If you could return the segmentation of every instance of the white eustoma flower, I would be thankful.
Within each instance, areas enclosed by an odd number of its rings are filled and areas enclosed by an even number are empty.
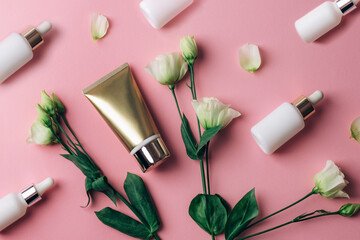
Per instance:
[[[345,180],[345,176],[335,164],[332,160],[328,160],[324,169],[315,175],[314,180],[315,186],[314,190],[315,192],[320,194],[324,197],[330,199],[340,197],[344,197],[349,198],[349,195],[345,192],[342,190],[347,186],[348,182],[348,181]]]
[[[194,36],[186,36],[180,40],[180,48],[182,52],[182,55],[185,61],[189,64],[193,64],[198,55],[198,49],[195,41]]]
[[[351,135],[356,141],[360,142],[360,117],[357,118],[352,122],[351,127]]]
[[[52,127],[55,134],[57,134],[58,130],[52,123],[51,119],[46,111],[38,104],[36,106],[38,114],[38,118],[33,123],[29,131],[29,137],[27,138],[27,142],[29,143],[33,143],[41,145],[48,145],[57,142],[56,136],[53,133],[50,128],[51,127]]]
[[[239,57],[239,61],[242,68],[247,71],[252,72],[252,73],[260,67],[261,63],[261,58],[258,46],[253,44],[245,44],[240,48],[238,53]]]
[[[29,137],[27,138],[27,142],[29,143],[33,143],[41,145],[48,145],[53,143],[56,142],[56,138],[55,137],[49,128],[45,126],[44,125],[39,119],[38,119],[34,121],[30,129],[29,133]]]
[[[91,16],[91,34],[94,40],[96,40],[104,37],[106,34],[109,27],[109,23],[107,18],[103,15],[97,13],[93,13]]]
[[[196,113],[202,127],[206,130],[220,125],[224,128],[235,118],[240,116],[241,114],[237,111],[231,108],[230,109],[230,105],[226,105],[221,102],[216,98],[208,98],[206,97],[199,100],[193,100],[192,105]]]
[[[187,71],[187,65],[179,53],[170,53],[166,54],[163,54],[159,56],[153,61],[147,64],[145,71],[155,78],[160,84],[167,85],[171,88],[174,88],[176,82],[183,78]]]

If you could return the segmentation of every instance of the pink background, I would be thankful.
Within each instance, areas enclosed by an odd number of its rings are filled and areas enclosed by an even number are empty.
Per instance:
[[[45,89],[58,95],[68,108],[67,117],[87,150],[109,178],[110,182],[123,192],[122,185],[128,171],[140,175],[146,183],[158,208],[162,223],[159,234],[162,239],[211,239],[208,235],[193,222],[187,212],[191,199],[202,190],[198,162],[191,160],[186,156],[180,135],[180,123],[172,97],[167,87],[160,85],[144,71],[144,66],[158,55],[167,52],[179,51],[179,40],[186,35],[195,35],[200,51],[195,67],[198,97],[214,96],[241,112],[242,116],[234,121],[211,142],[211,185],[213,193],[219,193],[233,206],[248,191],[255,186],[262,217],[306,195],[313,187],[313,175],[323,168],[327,159],[332,159],[342,168],[350,184],[346,189],[352,199],[329,200],[315,196],[269,221],[262,224],[247,233],[253,233],[282,223],[304,212],[319,209],[336,210],[346,202],[360,202],[360,187],[359,143],[349,138],[351,121],[360,115],[359,106],[360,14],[357,10],[345,17],[341,26],[313,44],[306,44],[296,35],[294,21],[319,4],[322,0],[301,1],[293,0],[254,1],[250,0],[215,1],[199,0],[161,30],[155,30],[147,23],[138,6],[139,1],[107,0],[50,1],[40,0],[25,1],[15,0],[0,0],[0,40],[13,32],[20,32],[30,25],[36,25],[45,20],[51,20],[55,29],[45,37],[46,43],[36,51],[34,60],[0,86],[0,197],[14,191],[19,192],[29,184],[51,176],[56,179],[56,186],[45,196],[43,201],[32,207],[26,217],[0,234],[0,239],[133,239],[102,224],[92,212],[113,205],[103,194],[96,194],[94,202],[86,209],[79,208],[88,201],[84,190],[84,177],[78,169],[57,154],[64,153],[60,146],[43,147],[25,143],[29,128],[36,115],[35,104],[40,102],[40,90]],[[166,143],[172,154],[168,161],[154,171],[144,174],[81,92],[87,86],[125,62],[129,63]],[[318,113],[306,122],[307,128],[273,155],[267,156],[257,146],[251,137],[249,128],[284,101],[291,101],[303,94],[309,94],[318,89],[324,91],[326,98],[318,105]],[[298,240],[303,239],[360,239],[359,217],[352,219],[335,216],[292,225],[262,236],[256,239]],[[247,73],[238,65],[237,50],[245,43],[259,44],[263,62],[259,71],[254,74]],[[109,18],[111,27],[106,37],[96,42],[90,37],[90,14],[98,11]],[[190,92],[185,85],[186,79],[176,87],[181,106],[194,126],[195,116],[190,103]],[[124,204],[119,203],[118,209],[130,214]],[[225,239],[222,234],[216,239]]]

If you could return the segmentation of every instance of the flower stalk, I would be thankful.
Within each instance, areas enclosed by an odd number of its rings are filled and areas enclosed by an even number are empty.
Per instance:
[[[288,225],[291,224],[304,221],[310,220],[315,218],[333,215],[339,215],[339,211],[333,212],[326,212],[322,210],[318,210],[308,214],[304,214],[297,217],[292,220],[277,226],[271,228],[254,234],[248,236],[242,237],[236,240],[242,240],[254,237],[280,228]],[[324,212],[324,213],[313,216],[310,216],[318,213],[320,212]]]
[[[42,105],[44,106],[37,105],[38,114],[38,118],[36,121],[41,122],[42,126],[48,130],[51,134],[51,139],[56,139],[56,143],[60,143],[68,154],[62,154],[62,156],[75,164],[83,173],[86,177],[86,181],[85,185],[87,194],[89,199],[88,204],[90,203],[90,190],[101,192],[107,195],[114,203],[116,206],[116,198],[123,202],[134,214],[144,226],[148,229],[149,235],[138,237],[144,239],[149,239],[151,238],[160,239],[156,232],[160,223],[150,226],[147,216],[142,214],[141,211],[142,207],[136,206],[138,199],[130,198],[127,191],[128,200],[108,182],[106,177],[85,150],[76,136],[65,116],[65,108],[58,98],[52,93],[53,100],[48,96],[45,91],[42,91]],[[110,218],[112,222],[117,224],[117,226],[109,225],[131,236],[134,236],[128,232],[134,231],[136,236],[136,230],[128,229],[132,227],[127,227],[124,231],[124,224],[127,226],[123,219],[113,219],[113,212],[109,214],[100,211],[96,213],[99,219],[103,222]],[[145,186],[141,178],[133,174],[128,174],[129,181],[125,180],[124,187],[140,189],[144,194],[149,196]],[[153,214],[152,219],[157,218],[156,213],[154,208],[149,208],[147,214]],[[137,221],[128,217],[127,221]],[[61,121],[65,123],[65,127],[62,126]],[[45,139],[43,142],[49,143],[49,141]],[[61,136],[65,136],[65,141],[63,140]],[[144,196],[141,196],[144,202]],[[133,199],[136,202],[133,204]],[[118,215],[122,216],[120,212]],[[60,132],[57,131],[58,128]]]

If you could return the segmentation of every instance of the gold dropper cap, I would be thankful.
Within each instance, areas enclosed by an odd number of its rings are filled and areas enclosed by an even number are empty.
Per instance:
[[[315,110],[314,106],[323,99],[324,96],[322,92],[318,90],[316,91],[308,97],[307,97],[303,95],[298,98],[294,101],[292,103],[300,112],[304,119],[305,120],[315,113]]]
[[[52,26],[50,22],[46,21],[42,23],[36,28],[31,28],[26,31],[22,34],[24,37],[28,42],[33,50],[34,50],[38,47],[44,42],[43,37],[47,32],[51,30]]]

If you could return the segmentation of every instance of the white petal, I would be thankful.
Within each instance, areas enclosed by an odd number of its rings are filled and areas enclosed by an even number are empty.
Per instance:
[[[252,72],[253,72],[259,68],[261,64],[261,58],[258,46],[257,45],[249,44],[244,44],[239,50],[239,61],[242,68],[247,71]]]
[[[106,35],[109,25],[109,23],[106,17],[102,15],[97,13],[93,13],[91,16],[91,33],[94,40],[96,40],[102,38]]]
[[[360,117],[357,118],[352,122],[351,127],[351,135],[356,141],[360,142]]]

